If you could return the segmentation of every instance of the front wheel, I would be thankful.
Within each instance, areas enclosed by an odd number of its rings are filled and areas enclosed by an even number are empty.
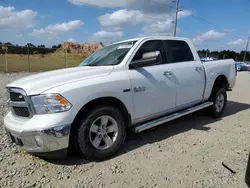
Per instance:
[[[119,110],[114,107],[110,106],[103,106],[98,108],[93,109],[90,113],[83,118],[79,127],[77,135],[77,143],[79,152],[83,155],[90,159],[97,160],[103,160],[113,155],[120,149],[124,142],[126,137],[126,127],[123,116]]]
[[[215,93],[214,91],[211,97],[211,102],[212,100],[213,104],[210,108],[210,112],[212,116],[216,118],[221,117],[221,116],[223,113],[225,109],[227,102],[227,94],[225,89],[224,88],[220,88],[220,89],[215,90]]]

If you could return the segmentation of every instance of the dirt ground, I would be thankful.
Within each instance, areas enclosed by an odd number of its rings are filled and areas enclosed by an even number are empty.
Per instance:
[[[5,85],[9,82],[20,77],[29,74],[25,73],[16,73],[8,74],[0,73],[0,182],[0,187],[74,187],[97,188],[103,187],[114,188],[121,188],[125,187],[136,188],[149,188],[153,187],[166,188],[187,188],[191,187],[200,188],[217,188],[221,187],[226,188],[242,188],[246,187],[244,179],[249,149],[250,134],[250,74],[247,72],[239,72],[237,78],[237,83],[233,91],[228,92],[228,104],[224,116],[220,119],[213,119],[209,117],[203,112],[199,112],[171,122],[153,129],[137,134],[130,131],[125,145],[116,156],[103,162],[91,162],[76,156],[71,156],[65,159],[50,161],[38,158],[23,151],[16,146],[10,143],[3,129],[3,118],[7,111],[7,107],[5,104]],[[237,173],[233,174],[228,170],[222,166],[222,162],[235,171]]]

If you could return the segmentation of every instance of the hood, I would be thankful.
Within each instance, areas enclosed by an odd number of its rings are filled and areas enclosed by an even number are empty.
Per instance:
[[[110,74],[113,69],[113,66],[100,66],[90,67],[84,66],[80,67],[81,66],[77,67],[63,69],[55,70],[24,77],[13,82],[7,85],[6,87],[16,87],[24,89],[28,95],[32,95],[39,94],[49,89],[59,86],[77,81],[103,76]]]

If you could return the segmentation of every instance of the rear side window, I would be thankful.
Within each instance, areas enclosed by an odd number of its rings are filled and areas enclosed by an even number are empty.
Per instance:
[[[172,57],[171,59],[171,63],[181,62],[190,61],[194,61],[194,58],[191,50],[188,44],[184,41],[172,40],[169,40],[164,42],[167,42],[168,50],[168,51]],[[168,54],[167,55],[168,57]]]

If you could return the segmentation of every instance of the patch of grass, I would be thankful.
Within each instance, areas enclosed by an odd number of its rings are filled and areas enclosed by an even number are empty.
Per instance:
[[[73,54],[69,53],[68,52],[67,57],[65,53],[61,52],[56,52],[56,53],[45,55],[31,55],[29,56],[30,62],[30,72],[45,71],[63,68],[67,67],[66,66],[66,58],[67,58],[68,67],[73,67],[79,65],[81,61],[85,59],[87,56],[87,54]],[[8,54],[7,56],[8,68],[8,72],[18,72],[22,71],[29,72],[28,55]],[[5,55],[1,54],[0,57],[0,72],[4,72],[5,70]]]

